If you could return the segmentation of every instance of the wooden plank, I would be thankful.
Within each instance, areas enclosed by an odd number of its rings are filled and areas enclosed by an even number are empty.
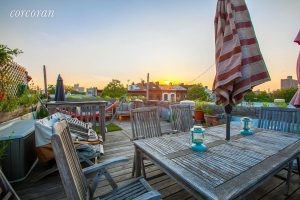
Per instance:
[[[240,145],[233,146],[229,143],[209,148],[207,152],[203,153],[197,153],[186,150],[187,146],[175,141],[177,137],[172,137],[172,140],[165,137],[159,138],[148,139],[141,141],[135,141],[136,148],[140,149],[155,163],[164,171],[173,177],[176,181],[184,186],[191,191],[195,196],[196,191],[207,198],[231,198],[245,191],[251,190],[257,184],[270,175],[270,176],[279,171],[292,157],[296,155],[296,152],[300,152],[300,147],[296,147],[299,142],[299,138],[289,137],[277,135],[272,135],[272,131],[259,130],[255,135],[246,137],[235,137],[235,143]],[[240,179],[237,177],[245,177],[247,181],[241,184],[234,181]],[[217,136],[223,127],[216,127]],[[169,154],[172,154],[173,158],[168,160]],[[184,154],[180,153],[174,157],[176,152],[184,152]],[[260,151],[251,147],[260,147]],[[266,154],[262,153],[266,150],[270,152]],[[236,184],[237,188],[231,189]],[[260,136],[260,132],[265,133]],[[182,172],[185,176],[180,176]],[[256,173],[256,177],[251,176]],[[273,126],[271,123],[267,126]],[[216,190],[211,189],[216,187]],[[250,181],[251,179],[255,184]],[[237,130],[235,127],[233,130]]]
[[[34,199],[38,200],[51,199],[66,199],[58,173],[51,175],[36,183],[30,183],[31,178],[37,175],[42,168],[38,165],[24,182],[12,184],[21,199]],[[132,161],[133,157],[133,151],[129,150],[129,145],[133,148],[133,143],[131,143],[126,135],[120,131],[121,132],[108,133],[104,146],[105,150],[112,149],[109,154],[102,155],[101,160],[121,155],[129,155],[129,162],[125,164],[119,164],[110,168],[109,171],[119,185],[126,184],[131,178]],[[186,194],[190,194],[188,190],[183,189],[180,186],[176,187],[171,185],[176,185],[175,181],[158,169],[158,167],[153,165],[147,167],[148,161],[146,167],[147,176],[151,185],[162,193],[167,194],[164,199],[196,199],[192,196]],[[281,182],[284,186],[284,181],[277,178],[271,178],[271,179],[252,192],[245,199],[259,199],[269,193],[274,197],[282,195],[284,192],[284,187],[281,187],[275,190]],[[96,194],[106,192],[111,189],[107,181],[102,180],[97,187]],[[261,152],[252,147],[248,147],[250,152],[254,151],[258,155],[269,157],[273,154]],[[300,198],[300,190],[298,189],[291,195],[291,199],[295,200]],[[123,123],[119,125],[130,134],[129,122],[122,122]],[[189,140],[180,134],[177,139],[184,144],[189,144]],[[245,150],[244,146],[235,146],[238,148]],[[298,186],[298,182],[292,182],[293,185]],[[233,141],[231,141],[227,143],[232,146]],[[282,175],[285,176],[286,171],[282,171]],[[128,150],[122,152],[122,147]],[[120,143],[120,149],[118,152],[118,146]],[[298,178],[297,174],[294,178]],[[265,198],[268,199],[275,200],[271,198]],[[171,136],[176,138],[176,135]],[[264,151],[262,147],[261,151]],[[234,142],[237,144],[241,144]]]

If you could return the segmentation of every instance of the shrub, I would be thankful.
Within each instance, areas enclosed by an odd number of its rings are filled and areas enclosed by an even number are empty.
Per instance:
[[[262,105],[264,107],[269,107],[269,103],[267,102],[263,102]]]
[[[29,90],[26,90],[24,93],[24,94],[17,98],[18,97],[11,97],[8,99],[4,99],[0,101],[0,112],[9,112],[14,110],[21,106],[24,107],[29,107],[37,103],[38,101],[37,95],[35,94],[30,94]]]
[[[208,115],[212,115],[213,113],[213,108],[210,106],[207,106],[203,107],[203,109],[204,113]]]
[[[47,110],[44,106],[41,106],[39,110],[37,110],[36,117],[37,119],[41,119],[45,117],[49,116],[49,114]]]

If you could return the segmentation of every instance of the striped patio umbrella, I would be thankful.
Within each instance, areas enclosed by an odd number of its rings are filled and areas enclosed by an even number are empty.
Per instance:
[[[300,89],[298,86],[298,89],[296,93],[293,97],[290,103],[296,107],[300,107]],[[297,73],[298,85],[300,85],[300,51],[299,54],[297,62],[296,73]],[[300,46],[300,29],[299,32],[297,36],[294,41],[295,42],[299,44]]]
[[[59,73],[57,80],[56,88],[55,93],[55,99],[53,100],[58,101],[65,101],[65,94],[63,80],[61,76],[60,75]]]
[[[217,98],[217,103],[221,103],[224,107],[227,115],[227,124],[226,139],[230,140],[230,114],[233,106],[243,101],[245,93],[253,88],[253,87],[270,80],[270,77],[261,53],[259,47],[252,24],[245,0],[218,0],[215,19],[215,24],[216,72],[213,88]]]

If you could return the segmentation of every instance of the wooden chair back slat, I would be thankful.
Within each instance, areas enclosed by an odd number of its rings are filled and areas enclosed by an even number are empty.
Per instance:
[[[276,130],[277,131],[281,131],[295,133],[300,133],[300,109],[287,108],[269,107],[261,107],[259,117],[258,127],[260,128]]]
[[[170,106],[171,114],[170,116],[171,120],[171,125],[173,130],[177,130],[183,132],[185,132],[190,131],[190,130],[193,126],[193,122],[192,111],[191,107],[188,105],[183,105],[177,104],[179,105],[172,105]]]
[[[154,137],[158,137],[162,135],[162,131],[161,130],[159,116],[157,107],[142,107],[140,108],[132,109],[130,113],[131,124],[132,128],[133,136],[133,140],[148,138]]]
[[[57,164],[63,185],[68,199],[80,200],[89,199],[89,189],[86,180],[82,171],[78,157],[71,137],[69,129],[65,120],[59,122],[54,125],[53,134],[51,139],[54,153]]]
[[[58,111],[63,113],[72,115],[72,117],[75,117],[82,121],[91,123],[94,130],[99,124],[99,131],[104,141],[105,139],[105,105],[108,103],[104,101],[89,101],[87,102],[49,102],[47,103],[47,107],[50,113],[51,114]]]

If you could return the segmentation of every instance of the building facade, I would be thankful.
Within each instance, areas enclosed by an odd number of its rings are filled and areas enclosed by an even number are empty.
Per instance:
[[[97,87],[90,87],[92,88],[87,88],[86,91],[87,95],[94,96],[96,97],[98,94]]]
[[[74,85],[73,89],[78,92],[85,92],[85,88],[84,87],[80,87],[79,84],[74,84]]]
[[[281,79],[281,89],[296,88],[298,88],[298,84],[297,80],[293,79],[292,76],[287,76],[287,78],[285,79]]]
[[[159,82],[150,82],[149,85],[149,100],[167,101],[172,102],[178,102],[184,100],[185,100],[187,93],[187,89],[179,85],[160,85]],[[134,97],[142,97],[146,98],[147,92],[147,85],[143,80],[141,83],[135,84],[128,86],[128,94]]]

